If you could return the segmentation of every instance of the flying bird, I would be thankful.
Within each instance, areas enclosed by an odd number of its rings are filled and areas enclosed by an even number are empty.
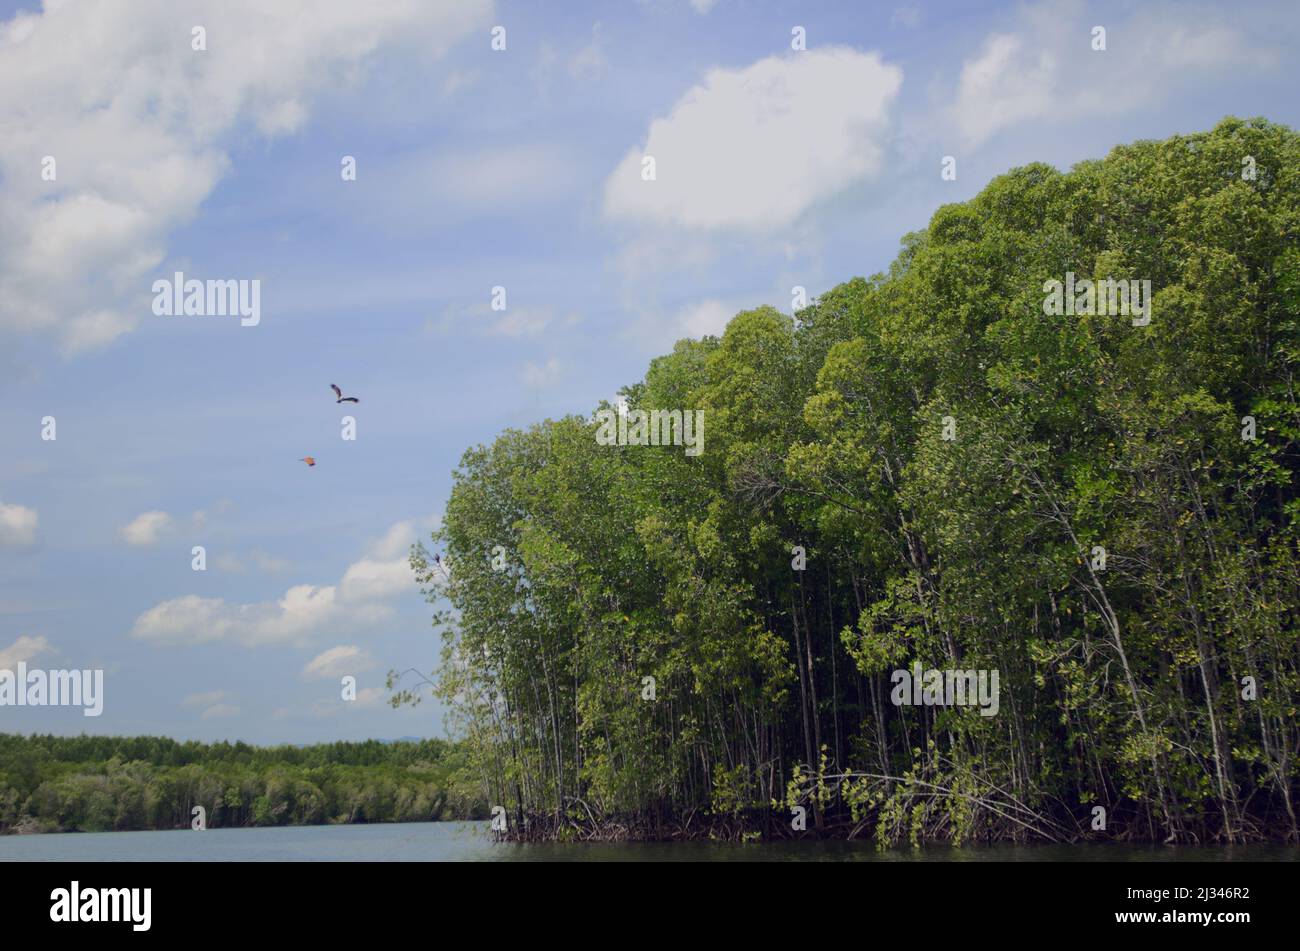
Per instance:
[[[308,456],[309,457],[304,457],[299,460],[304,462],[310,467],[314,467],[316,464],[314,457]]]
[[[336,403],[350,402],[355,403],[359,403],[359,399],[355,397],[344,397],[340,388],[335,384],[331,384],[331,388],[337,396]]]

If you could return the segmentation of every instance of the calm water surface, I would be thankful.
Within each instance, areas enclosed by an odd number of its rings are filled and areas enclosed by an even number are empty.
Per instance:
[[[878,852],[872,843],[811,841],[750,844],[695,842],[671,843],[515,844],[492,842],[486,822],[400,823],[396,824],[176,831],[0,836],[0,861],[491,861],[688,861],[692,862],[753,861],[1244,861],[1300,859],[1300,849],[1272,846],[1204,849],[1089,845],[1079,846],[987,846]]]

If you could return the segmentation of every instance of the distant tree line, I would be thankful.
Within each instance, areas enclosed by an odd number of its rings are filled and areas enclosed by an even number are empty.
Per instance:
[[[0,833],[58,831],[110,831],[190,828],[195,805],[205,808],[207,828],[316,824],[424,821],[485,817],[488,811],[477,780],[465,770],[465,753],[456,745],[442,740],[341,742],[304,746],[257,747],[242,743],[181,742],[163,737],[52,736],[0,734]]]
[[[704,410],[704,451],[696,457],[673,445],[599,444],[596,418],[573,416],[507,432],[464,454],[435,544],[446,558],[413,553],[444,636],[441,688],[466,738],[466,753],[516,836],[873,835],[880,840],[1129,840],[1195,842],[1298,838],[1296,790],[1300,745],[1300,575],[1298,469],[1300,458],[1300,137],[1268,121],[1227,119],[1210,132],[1126,145],[1064,173],[1038,163],[998,176],[972,201],[940,207],[924,231],[908,235],[889,273],[838,285],[792,317],[766,306],[736,315],[721,336],[682,341],[624,393],[628,411]],[[998,671],[999,711],[894,703],[894,671],[921,667]],[[1048,307],[1046,290],[1076,281],[1150,281],[1149,323],[1091,305]]]

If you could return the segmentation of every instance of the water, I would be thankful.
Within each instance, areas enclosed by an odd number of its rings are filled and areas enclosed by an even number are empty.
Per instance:
[[[871,842],[815,841],[810,840],[757,844],[698,842],[648,843],[534,844],[496,843],[489,836],[487,822],[445,822],[372,825],[355,825],[166,831],[0,836],[0,861],[363,861],[386,862],[419,861],[681,861],[697,862],[740,861],[1219,861],[1299,860],[1300,849],[1275,846],[1224,848],[1180,848],[1107,845],[1055,846],[976,846],[958,849],[940,847],[879,852]]]

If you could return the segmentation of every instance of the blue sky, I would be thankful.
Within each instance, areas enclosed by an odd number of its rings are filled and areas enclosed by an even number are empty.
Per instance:
[[[0,664],[105,669],[105,713],[94,720],[73,709],[0,707],[0,731],[155,733],[264,743],[442,734],[437,704],[393,712],[381,696],[388,668],[434,668],[439,650],[429,611],[404,566],[406,546],[437,523],[460,453],[507,427],[595,408],[680,337],[719,332],[736,310],[768,303],[788,312],[795,284],[812,294],[888,267],[902,234],[923,227],[939,204],[970,198],[996,173],[1035,160],[1066,168],[1123,142],[1207,129],[1228,113],[1300,123],[1295,3],[800,3],[669,0],[592,4],[282,1],[275,20],[256,1],[71,0],[47,5],[0,3]],[[261,322],[153,315],[151,284],[180,270],[193,278],[261,281]],[[341,702],[339,676],[357,676],[361,699]],[[351,410],[334,404],[330,382],[362,399]],[[340,439],[344,412],[357,417],[357,440]],[[191,570],[192,546],[206,547],[207,571]],[[490,309],[492,287],[506,287],[506,311]],[[192,26],[205,25],[207,50],[192,50]],[[956,158],[957,180],[940,179],[943,156]],[[640,179],[643,155],[656,158],[656,180]],[[339,174],[345,155],[357,159],[355,182]],[[1089,47],[1096,25],[1106,27],[1106,50]],[[57,440],[40,438],[45,416],[56,418]],[[56,158],[56,180],[41,178],[44,156]],[[506,50],[490,48],[496,25],[505,27]],[[791,49],[793,28],[804,27],[806,50]]]

